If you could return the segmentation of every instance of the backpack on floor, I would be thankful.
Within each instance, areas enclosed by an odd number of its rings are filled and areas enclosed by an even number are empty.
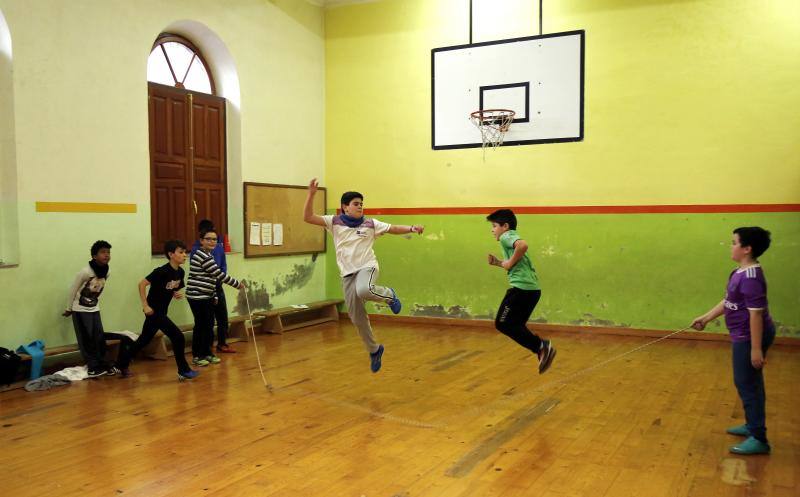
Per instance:
[[[5,348],[0,347],[0,385],[9,385],[15,381],[21,361],[21,357],[14,352]]]

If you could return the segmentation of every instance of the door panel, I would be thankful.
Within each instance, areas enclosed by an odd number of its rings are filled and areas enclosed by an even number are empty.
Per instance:
[[[219,97],[189,92],[185,90],[148,82],[151,191],[151,249],[153,253],[161,253],[165,241],[178,238],[189,244],[196,238],[196,226],[201,219],[212,219],[221,237],[227,233],[227,211],[225,145],[225,100]]]

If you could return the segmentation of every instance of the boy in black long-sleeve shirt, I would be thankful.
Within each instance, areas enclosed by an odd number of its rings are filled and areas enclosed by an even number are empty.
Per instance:
[[[138,284],[143,311],[146,317],[140,336],[132,346],[130,356],[119,362],[124,376],[131,376],[128,367],[130,357],[134,356],[153,339],[158,330],[162,331],[171,341],[178,370],[178,380],[191,379],[197,376],[198,372],[191,369],[185,358],[185,340],[181,331],[167,316],[168,307],[173,298],[180,299],[184,295],[178,291],[184,287],[184,271],[181,265],[187,260],[186,247],[182,241],[172,240],[165,243],[164,253],[170,262],[155,269]],[[146,286],[150,286],[150,292],[145,296]]]

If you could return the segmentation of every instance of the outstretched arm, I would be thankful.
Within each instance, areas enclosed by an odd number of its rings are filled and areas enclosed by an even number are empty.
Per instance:
[[[228,284],[229,285],[240,290],[244,289],[244,283],[234,278],[221,270],[209,253],[204,260],[199,261],[203,271],[214,278],[220,283]],[[197,254],[195,257],[198,258]]]
[[[706,327],[707,323],[721,316],[724,312],[724,299],[716,305],[705,314],[694,319],[690,326],[696,330],[701,331]]]
[[[402,234],[415,233],[422,234],[424,230],[424,226],[420,225],[392,225],[388,231],[389,233],[394,234]]]
[[[318,188],[318,184],[316,178],[313,178],[310,182],[308,188],[308,194],[304,208],[304,221],[308,223],[320,226],[325,227],[325,222],[321,216],[314,214],[313,209],[313,199]]]

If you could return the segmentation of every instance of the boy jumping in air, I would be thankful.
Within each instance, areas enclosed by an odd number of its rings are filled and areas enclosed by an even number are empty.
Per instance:
[[[342,215],[317,215],[313,213],[313,200],[318,187],[316,177],[310,181],[308,194],[304,208],[304,222],[323,227],[332,234],[336,252],[336,257],[342,279],[345,300],[350,318],[356,328],[370,356],[371,370],[374,374],[380,370],[384,346],[376,342],[365,307],[366,300],[388,304],[394,314],[398,314],[401,309],[401,302],[392,288],[377,285],[379,270],[378,262],[373,250],[375,238],[386,233],[397,234],[422,233],[425,227],[418,225],[393,225],[363,216],[363,195],[357,192],[345,192],[341,198]]]
[[[528,245],[516,232],[517,222],[515,214],[510,209],[500,209],[487,216],[492,225],[492,234],[500,243],[505,259],[501,260],[492,254],[488,254],[488,264],[506,269],[511,287],[507,291],[498,311],[495,322],[496,329],[537,355],[539,362],[538,369],[540,374],[544,373],[550,366],[556,354],[556,350],[549,340],[542,339],[527,328],[526,324],[541,296],[541,290],[536,272],[527,253]]]

